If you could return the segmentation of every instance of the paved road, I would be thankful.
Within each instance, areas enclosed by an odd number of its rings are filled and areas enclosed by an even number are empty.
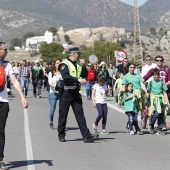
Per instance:
[[[20,99],[14,89],[13,91],[14,97],[10,99],[10,111],[7,123],[6,134],[5,161],[11,169],[22,170],[81,170],[145,170],[169,170],[170,166],[170,134],[169,130],[165,136],[151,135],[145,130],[143,136],[139,136],[137,135],[131,136],[126,132],[125,127],[127,120],[126,116],[121,109],[120,111],[114,110],[115,107],[111,98],[108,98],[108,106],[109,104],[107,130],[111,133],[107,135],[102,135],[93,143],[84,143],[77,125],[72,109],[70,109],[67,125],[68,130],[66,137],[67,143],[62,143],[58,141],[57,132],[58,106],[55,115],[54,130],[50,130],[48,126],[48,116],[49,106],[47,96],[47,92],[43,90],[41,99],[33,98],[32,92],[30,88],[28,99],[30,106],[27,110],[23,110],[21,106]],[[83,96],[83,104],[88,126],[91,131],[91,126],[97,115],[97,110],[92,107],[91,101],[89,101]],[[101,122],[98,129],[101,130]]]

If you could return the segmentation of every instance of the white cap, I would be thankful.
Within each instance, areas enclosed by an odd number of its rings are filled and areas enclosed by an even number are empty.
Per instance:
[[[103,61],[100,63],[100,67],[101,66],[104,64],[105,66],[105,62]]]

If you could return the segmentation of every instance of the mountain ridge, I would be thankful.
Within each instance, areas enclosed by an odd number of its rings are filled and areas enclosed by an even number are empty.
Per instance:
[[[118,0],[97,0],[99,1],[87,0],[84,1],[80,0],[35,0],[0,0],[1,5],[0,12],[0,37],[8,40],[17,36],[18,37],[27,32],[32,31],[40,34],[51,26],[57,27],[63,26],[65,30],[73,29],[77,28],[90,27],[92,28],[104,26],[115,27],[125,27],[129,31],[133,31],[133,7],[125,3]],[[170,11],[168,8],[170,5],[170,0],[148,0],[144,5],[139,8],[140,16],[141,30],[144,32],[148,31],[152,27],[156,27],[168,23],[170,19]],[[10,15],[11,17],[7,16]]]

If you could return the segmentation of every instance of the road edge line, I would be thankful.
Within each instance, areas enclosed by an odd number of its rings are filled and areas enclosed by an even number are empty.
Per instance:
[[[27,162],[28,170],[35,170],[34,162],[33,153],[31,138],[30,133],[29,124],[28,113],[27,109],[24,109],[24,122],[25,138],[26,148]]]

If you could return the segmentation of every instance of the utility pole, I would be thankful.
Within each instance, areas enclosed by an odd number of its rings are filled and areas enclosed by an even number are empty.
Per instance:
[[[141,35],[140,26],[139,15],[138,4],[138,0],[134,0],[134,60],[137,64],[137,66],[141,68],[143,65],[143,55],[142,48]]]

